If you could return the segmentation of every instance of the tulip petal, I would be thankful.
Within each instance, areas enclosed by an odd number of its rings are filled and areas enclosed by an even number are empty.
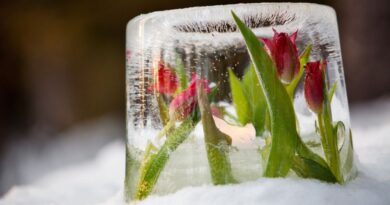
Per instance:
[[[298,30],[296,31],[292,34],[290,36],[290,40],[295,44],[298,32]]]
[[[169,112],[170,120],[180,121],[183,120],[189,116],[192,112],[196,106],[197,102],[197,97],[196,99],[197,91],[197,87],[198,75],[193,73],[192,78],[192,79],[188,87],[180,93],[176,95],[172,101],[171,102],[169,108]],[[209,94],[210,90],[210,89],[208,85],[208,81],[205,79],[200,79],[199,81],[203,86],[207,94],[208,92]]]
[[[320,61],[315,61],[317,62],[308,62],[306,65],[306,73],[304,83],[304,90],[305,98],[309,107],[313,112],[318,113],[321,111],[324,99],[324,81],[322,71],[325,67],[324,66],[326,65],[322,64],[322,66]]]
[[[282,32],[277,32],[273,27],[274,35],[271,39],[262,38],[262,42],[266,45],[267,51],[271,57],[276,66],[277,72],[279,77],[283,83],[288,84],[297,76],[299,72],[300,64],[297,47],[295,43],[297,36],[297,31],[290,36],[286,33]]]
[[[269,54],[272,55],[274,49],[274,45],[272,41],[272,40],[265,38],[261,38],[262,41],[266,46]]]
[[[278,35],[280,33],[278,32],[277,31],[275,28],[272,28],[272,29],[274,33],[274,35]]]
[[[157,75],[155,80],[153,84],[147,89],[150,91],[155,90],[160,93],[167,94],[173,94],[176,90],[178,87],[178,80],[175,72],[168,66],[162,62],[159,62],[158,65]]]

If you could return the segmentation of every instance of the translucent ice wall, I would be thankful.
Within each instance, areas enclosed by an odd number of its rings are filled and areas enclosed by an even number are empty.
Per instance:
[[[154,97],[146,92],[148,83],[152,76],[152,69],[157,63],[156,59],[162,59],[166,62],[174,64],[176,60],[176,53],[181,52],[184,57],[184,66],[195,70],[199,61],[205,61],[202,57],[218,53],[221,57],[221,61],[228,60],[238,53],[246,53],[244,42],[231,16],[231,11],[234,10],[253,30],[260,37],[271,37],[273,33],[272,28],[281,31],[291,33],[298,30],[298,37],[297,42],[300,54],[308,43],[313,43],[313,48],[310,60],[327,59],[328,63],[327,71],[330,84],[337,81],[338,85],[332,105],[333,117],[335,121],[342,120],[349,128],[349,117],[340,47],[337,24],[334,10],[326,6],[305,3],[297,4],[282,3],[278,4],[258,3],[260,4],[244,4],[220,6],[203,7],[157,12],[139,16],[130,21],[127,26],[126,42],[127,54],[127,85],[128,139],[133,146],[143,147],[149,137],[155,134],[153,129],[143,129],[150,128],[160,129],[161,125],[157,114],[158,110]],[[302,135],[313,133],[314,121],[314,116],[307,108],[301,88],[295,95],[295,106],[300,122]],[[248,64],[247,54],[235,63]]]

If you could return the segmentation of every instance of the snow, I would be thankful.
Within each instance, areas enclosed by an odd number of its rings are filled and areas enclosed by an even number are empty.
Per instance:
[[[217,204],[230,205],[243,204],[247,205],[256,204],[297,204],[301,205],[312,204],[320,205],[325,204],[383,205],[390,204],[390,99],[382,99],[377,101],[352,107],[352,123],[354,134],[354,142],[355,150],[359,158],[359,177],[346,185],[339,185],[323,183],[315,180],[298,179],[294,178],[282,179],[269,179],[263,178],[256,181],[236,185],[218,186],[205,185],[200,187],[189,187],[172,194],[164,196],[153,196],[135,205],[175,204],[198,205]],[[124,145],[122,141],[115,141],[108,144],[98,152],[94,159],[83,162],[76,162],[60,169],[55,169],[44,176],[29,184],[14,187],[0,199],[0,205],[111,205],[123,205],[122,198],[122,192],[124,172]],[[103,126],[99,123],[95,126]],[[58,155],[58,159],[64,156]],[[77,150],[68,150],[74,152]]]

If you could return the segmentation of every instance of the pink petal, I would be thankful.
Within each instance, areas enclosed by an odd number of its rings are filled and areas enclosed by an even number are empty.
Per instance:
[[[296,31],[292,34],[290,36],[291,41],[295,44],[298,32],[298,30]]]
[[[279,33],[275,30],[277,29],[273,28],[272,29],[274,33],[274,35],[278,35]]]

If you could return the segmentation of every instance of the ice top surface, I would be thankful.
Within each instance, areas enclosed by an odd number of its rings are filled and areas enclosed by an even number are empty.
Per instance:
[[[198,7],[154,12],[138,16],[130,21],[127,26],[127,47],[133,50],[155,47],[166,47],[171,45],[184,47],[188,45],[193,45],[210,49],[214,47],[218,48],[226,46],[243,46],[243,40],[231,15],[231,11],[236,12],[253,30],[260,37],[269,37],[273,35],[272,27],[279,31],[292,33],[297,30],[299,31],[298,44],[314,43],[324,52],[327,57],[339,57],[339,44],[338,31],[336,17],[334,10],[330,7],[322,5],[305,3],[254,3],[250,4],[239,4],[218,6]]]

